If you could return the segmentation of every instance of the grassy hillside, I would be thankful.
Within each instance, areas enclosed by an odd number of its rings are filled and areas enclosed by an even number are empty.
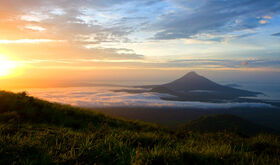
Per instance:
[[[0,92],[0,164],[177,164],[273,164],[280,164],[280,136],[260,134],[250,137],[243,137],[233,133],[197,133],[189,131],[183,129],[175,131],[171,131],[155,125],[132,121],[121,120],[83,109],[51,103],[27,96],[23,93],[16,94],[7,92]]]
[[[196,120],[193,120],[187,123],[184,127],[185,130],[195,131],[202,132],[214,132],[212,133],[219,132],[223,132],[225,131],[230,132],[234,132],[238,134],[247,136],[256,135],[260,133],[277,133],[275,130],[259,125],[256,124],[233,115],[227,114],[219,114],[221,115],[205,116],[200,118]]]
[[[221,114],[230,114],[235,116],[240,117],[251,122],[264,126],[268,128],[271,128],[280,132],[280,108],[265,108],[259,107],[261,108],[247,107],[241,107],[226,109],[202,109],[192,108],[160,107],[106,107],[104,108],[94,108],[93,110],[108,114],[114,116],[132,120],[137,120],[155,123],[171,128],[176,128],[181,125],[183,125],[192,120],[196,120],[204,116],[209,116]]]

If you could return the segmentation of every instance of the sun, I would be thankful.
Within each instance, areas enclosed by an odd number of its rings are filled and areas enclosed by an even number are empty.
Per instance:
[[[13,70],[16,66],[14,62],[7,60],[1,57],[0,58],[0,76],[2,77],[6,76],[11,75]]]

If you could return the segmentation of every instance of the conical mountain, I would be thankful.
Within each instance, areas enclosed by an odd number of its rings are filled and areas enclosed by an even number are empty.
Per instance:
[[[190,72],[178,79],[169,83],[162,85],[162,86],[167,88],[171,90],[178,91],[183,91],[200,90],[213,90],[215,91],[224,90],[225,87],[214,82],[204,77],[199,75],[195,72]],[[226,88],[228,88],[227,86]]]
[[[176,80],[166,84],[156,86],[151,90],[152,92],[165,93],[171,94],[180,97],[180,99],[185,100],[209,100],[209,99],[213,100],[217,99],[221,100],[226,99],[234,99],[240,97],[255,96],[261,93],[244,90],[243,90],[221,85],[210,80],[202,76],[201,76],[194,72],[190,72],[188,73],[182,77]]]

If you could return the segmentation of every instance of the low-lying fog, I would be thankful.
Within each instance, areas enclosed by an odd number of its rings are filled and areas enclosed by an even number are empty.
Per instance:
[[[67,88],[55,88],[33,89],[25,89],[24,91],[27,91],[29,95],[37,97],[48,101],[74,105],[74,106],[94,108],[95,107],[128,107],[169,107],[192,108],[208,109],[225,108],[248,107],[271,107],[271,105],[263,103],[217,103],[197,102],[175,101],[171,101],[161,100],[160,97],[163,94],[153,93],[137,93],[115,92],[112,90],[123,89],[123,87],[69,87]],[[18,91],[22,91],[24,90],[16,90]]]

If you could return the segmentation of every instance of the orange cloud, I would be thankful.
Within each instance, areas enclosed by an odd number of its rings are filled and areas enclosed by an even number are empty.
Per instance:
[[[264,24],[268,23],[268,20],[260,20],[259,22],[260,24]]]
[[[37,43],[52,42],[67,42],[64,40],[59,40],[43,39],[20,39],[18,40],[0,40],[0,44],[18,44],[33,43]]]

